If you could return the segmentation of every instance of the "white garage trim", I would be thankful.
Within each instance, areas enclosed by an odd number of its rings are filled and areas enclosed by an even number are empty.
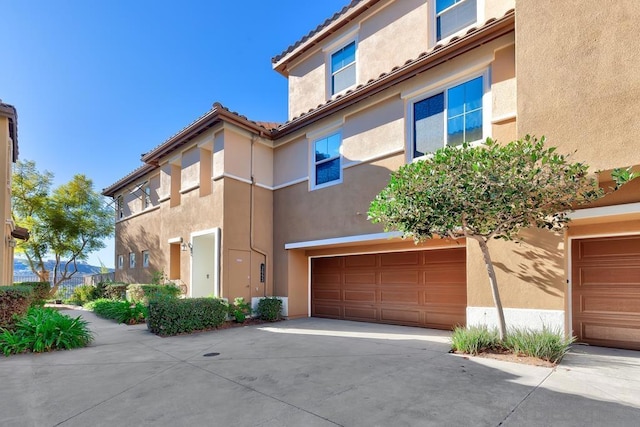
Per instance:
[[[567,215],[567,217],[573,220],[595,218],[625,214],[634,213],[640,213],[640,202],[638,203],[632,203],[608,206],[582,209],[572,212]]]
[[[285,250],[294,249],[301,249],[313,247],[334,245],[339,244],[364,242],[378,240],[397,238],[402,236],[402,232],[389,232],[385,233],[381,233],[347,236],[335,238],[289,243],[285,244]]]

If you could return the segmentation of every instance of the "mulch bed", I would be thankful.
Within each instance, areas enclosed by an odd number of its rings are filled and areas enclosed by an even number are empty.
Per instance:
[[[454,352],[457,354],[463,355],[467,360],[470,357],[475,357],[486,358],[510,362],[542,367],[553,368],[558,365],[535,357],[515,354],[514,353],[506,350],[486,350],[481,352],[476,356],[474,356],[460,352]]]

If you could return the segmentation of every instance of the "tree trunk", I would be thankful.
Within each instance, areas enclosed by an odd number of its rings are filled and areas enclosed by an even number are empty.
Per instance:
[[[497,310],[498,318],[498,326],[500,338],[503,341],[506,337],[506,324],[498,287],[494,267],[491,259],[487,242],[482,237],[478,236],[473,238],[478,241],[483,255],[492,291],[494,303]]]

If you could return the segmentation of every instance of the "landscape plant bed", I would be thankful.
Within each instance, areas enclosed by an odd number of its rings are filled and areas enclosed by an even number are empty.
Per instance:
[[[469,356],[492,359],[497,360],[523,364],[534,366],[553,368],[559,363],[559,361],[555,363],[538,358],[521,354],[516,354],[508,350],[487,349],[475,355],[470,355],[470,354],[458,351],[450,351],[453,353],[461,355],[466,359],[469,359]]]

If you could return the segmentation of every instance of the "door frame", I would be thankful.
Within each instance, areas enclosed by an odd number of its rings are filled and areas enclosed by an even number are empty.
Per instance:
[[[214,275],[213,279],[214,287],[214,296],[220,296],[220,260],[221,256],[220,252],[221,246],[221,230],[220,226],[215,228],[207,229],[190,233],[189,245],[191,249],[193,246],[193,241],[194,237],[214,234],[214,246],[213,267]],[[193,297],[193,283],[194,276],[193,259],[193,255],[190,253],[190,276],[189,297]]]

